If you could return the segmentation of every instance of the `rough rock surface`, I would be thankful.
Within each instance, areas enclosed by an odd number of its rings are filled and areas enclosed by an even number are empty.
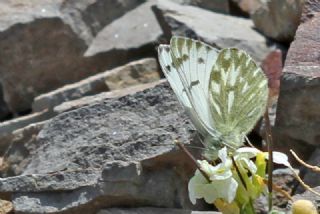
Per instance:
[[[160,72],[158,67],[157,62],[154,58],[148,58],[132,62],[123,66],[97,74],[73,84],[66,85],[63,87],[45,94],[39,96],[34,99],[33,106],[33,111],[37,112],[45,109],[49,109],[51,110],[56,106],[64,102],[80,98],[81,97],[89,95],[97,94],[101,92],[124,88],[131,86],[150,82],[155,81],[160,79]]]
[[[0,54],[0,81],[3,88],[4,100],[10,110],[14,113],[19,112],[23,112],[30,109],[33,97],[57,88],[65,84],[74,82],[93,74],[116,66],[129,61],[128,58],[123,57],[121,61],[105,62],[101,59],[90,59],[82,57],[92,39],[91,32],[83,20],[81,14],[85,17],[86,11],[91,5],[93,12],[97,12],[92,7],[98,7],[100,1],[72,1],[77,6],[82,5],[82,14],[78,9],[70,10],[71,1],[35,0],[30,1],[12,0],[0,3],[0,49],[2,50]],[[120,15],[125,12],[125,9],[116,7],[111,10]],[[130,9],[139,1],[120,1],[131,4],[126,9]],[[91,19],[99,19],[98,16]],[[104,13],[109,14],[106,10]],[[63,6],[66,10],[62,10]]]
[[[101,55],[105,55],[114,50],[132,50],[136,49],[140,47],[145,47],[146,51],[150,51],[159,40],[163,34],[161,29],[151,9],[153,5],[157,4],[157,1],[151,0],[130,11],[123,16],[101,30],[88,49],[85,54],[88,57],[98,57]],[[107,61],[119,60],[119,56],[114,56],[110,55],[111,59],[104,57]]]
[[[80,210],[87,213],[94,213],[102,207],[116,206],[118,203],[122,206],[152,206],[174,208],[191,208],[186,188],[189,177],[194,173],[194,167],[181,151],[174,149],[173,140],[179,138],[183,143],[188,143],[194,138],[194,131],[167,83],[163,83],[150,89],[120,98],[103,100],[97,103],[58,115],[47,123],[37,137],[37,145],[34,150],[28,165],[20,176],[1,179],[0,186],[0,195],[6,195],[11,194],[15,210],[20,213],[39,212],[75,212]]]
[[[3,155],[8,148],[14,137],[13,133],[14,131],[22,128],[31,124],[43,121],[48,119],[54,116],[55,114],[54,112],[46,110],[43,110],[43,111],[16,118],[15,118],[11,120],[0,123],[0,155]]]
[[[0,167],[0,173],[1,177],[5,177],[18,175],[22,173],[25,168],[30,160],[29,157],[32,156],[32,153],[38,145],[37,144],[36,137],[47,121],[43,121],[36,123],[32,123],[29,125],[22,128],[16,130],[9,134],[6,139],[6,144],[9,144],[9,148],[5,151],[2,164]]]
[[[252,21],[244,18],[228,16],[226,15],[210,12],[202,9],[190,6],[182,6],[166,1],[161,1],[161,4],[157,4],[154,8],[155,13],[168,41],[172,35],[186,36],[202,40],[217,48],[236,47],[247,51],[254,58],[258,61],[261,62],[270,51],[272,48],[267,45],[268,42],[265,37],[254,30]],[[213,20],[209,22],[208,20]]]
[[[307,145],[319,146],[320,138],[319,132],[320,128],[320,115],[319,111],[320,99],[320,93],[318,93],[320,89],[320,60],[319,56],[320,40],[319,32],[320,30],[320,14],[319,12],[307,21],[301,24],[298,29],[294,40],[288,52],[281,80],[280,92],[276,120],[275,129],[277,140],[277,146],[285,148],[293,148],[303,159],[307,160],[310,150],[314,152],[313,148]]]
[[[98,212],[97,214],[170,214],[168,213],[173,214],[218,214],[221,212],[205,211],[195,211],[179,209],[159,208],[145,207],[143,208],[126,208],[128,209],[122,208],[115,208],[105,209]]]
[[[196,6],[204,9],[209,10],[216,12],[225,13],[230,13],[230,8],[229,1],[223,0],[170,0],[170,1],[181,4],[190,5]]]
[[[260,1],[265,3],[262,3],[260,7],[251,13],[251,17],[254,22],[256,28],[264,34],[269,37],[282,42],[290,42],[294,39],[295,32],[300,22],[300,18],[302,10],[304,0],[280,0],[282,1],[274,0],[269,1]]]
[[[320,196],[318,196],[313,193],[309,191],[305,191],[304,193],[295,195],[293,197],[293,201],[300,200],[300,199],[309,200],[313,202],[313,203],[317,208],[319,212],[320,208]],[[320,192],[320,186],[319,186],[312,189],[316,191],[316,192]],[[288,207],[291,207],[291,203],[289,203]]]

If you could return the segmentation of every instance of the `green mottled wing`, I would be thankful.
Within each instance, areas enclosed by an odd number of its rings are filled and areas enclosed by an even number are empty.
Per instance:
[[[253,129],[256,123],[265,111],[268,95],[267,79],[262,71],[248,54],[243,51],[233,48],[226,49],[223,49],[219,54],[210,76],[209,92],[210,108],[216,129],[222,134],[222,140],[227,144],[236,148],[242,145],[244,136]]]

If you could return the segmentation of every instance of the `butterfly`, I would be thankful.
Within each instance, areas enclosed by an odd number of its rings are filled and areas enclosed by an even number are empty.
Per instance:
[[[188,38],[173,36],[170,41],[170,45],[163,44],[159,45],[158,50],[159,62],[164,73],[170,85],[177,97],[179,101],[184,107],[192,122],[204,140],[205,153],[205,157],[210,158],[216,157],[217,150],[225,146],[232,150],[235,150],[243,145],[245,137],[253,128],[265,111],[268,97],[268,81],[262,70],[246,52],[235,48],[228,48],[219,50],[202,42]]]

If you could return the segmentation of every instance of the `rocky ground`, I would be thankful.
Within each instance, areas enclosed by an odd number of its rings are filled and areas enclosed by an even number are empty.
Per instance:
[[[202,40],[217,48],[236,47],[246,50],[259,63],[269,78],[270,96],[270,113],[276,149],[286,153],[290,147],[309,163],[319,166],[320,138],[320,71],[319,49],[320,45],[320,3],[315,0],[272,0],[267,2],[255,0],[58,0],[0,1],[0,135],[0,213],[65,213],[134,214],[151,213],[204,214],[212,208],[200,201],[195,206],[191,204],[188,197],[187,184],[195,169],[195,165],[172,143],[176,138],[185,143],[196,157],[200,156],[201,150],[190,148],[199,145],[197,133],[164,78],[157,61],[156,47],[161,43],[167,43],[172,35],[186,36]],[[305,190],[296,184],[290,171],[279,169],[274,173],[276,183],[293,194],[301,193]],[[320,184],[320,174],[296,165],[306,183],[319,190]],[[250,136],[259,144],[264,137],[264,122],[261,121]],[[276,206],[285,211],[290,205],[281,195],[275,195]],[[306,191],[303,196],[297,194],[294,199],[305,197],[317,202],[318,198]],[[263,198],[256,206],[262,211],[267,205]]]

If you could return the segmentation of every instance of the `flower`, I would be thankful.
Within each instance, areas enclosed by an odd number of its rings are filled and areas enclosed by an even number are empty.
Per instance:
[[[217,199],[223,199],[230,203],[234,200],[238,184],[234,178],[232,177],[232,173],[231,169],[232,165],[232,161],[228,157],[226,148],[220,149],[218,155],[222,162],[215,166],[213,166],[206,161],[207,160],[198,161],[201,167],[201,170],[207,174],[210,179],[210,182],[203,176],[199,170],[196,171],[194,176],[190,179],[188,187],[190,200],[194,204],[196,203],[196,199],[204,198],[207,203],[213,203]]]
[[[245,147],[240,148],[235,151],[232,157],[228,155],[227,148],[225,147],[218,151],[218,156],[221,161],[218,165],[214,166],[209,163],[205,160],[198,160],[202,172],[206,173],[209,178],[209,182],[198,169],[190,180],[188,186],[190,200],[194,204],[196,203],[196,199],[204,198],[207,203],[213,203],[219,199],[219,204],[228,203],[230,204],[236,201],[241,204],[248,203],[252,199],[257,198],[263,191],[265,187],[263,180],[265,177],[266,161],[268,158],[268,152],[263,152],[255,148]],[[273,152],[274,163],[282,164],[288,167],[291,167],[285,154],[278,152]],[[256,157],[256,161],[254,163],[251,159]],[[232,158],[237,166],[235,167],[233,164]]]

